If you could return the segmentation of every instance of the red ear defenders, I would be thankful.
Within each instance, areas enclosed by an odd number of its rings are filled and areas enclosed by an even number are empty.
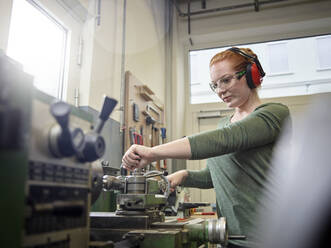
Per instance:
[[[251,89],[255,88],[261,84],[262,83],[262,79],[265,75],[265,73],[258,59],[252,56],[245,53],[238,48],[233,48],[227,49],[233,52],[243,56],[246,58],[253,60],[253,62],[251,62],[247,65],[246,70],[246,80],[248,85]]]

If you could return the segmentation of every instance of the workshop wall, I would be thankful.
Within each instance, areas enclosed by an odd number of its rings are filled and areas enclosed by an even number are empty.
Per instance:
[[[123,13],[124,1],[101,1],[100,21],[98,25],[97,12],[97,1],[90,1],[84,0],[70,1],[73,7],[65,10],[59,1],[40,0],[39,2],[46,8],[70,30],[69,35],[70,44],[69,48],[71,60],[69,70],[68,82],[66,86],[65,99],[70,103],[74,104],[74,95],[75,89],[79,89],[79,105],[100,109],[103,93],[119,100],[122,76],[121,65],[124,60],[124,71],[129,70],[152,89],[159,98],[164,102],[165,90],[165,38],[169,29],[166,25],[166,1],[143,0],[139,1],[126,1],[125,19]],[[6,50],[8,38],[12,0],[0,2],[1,23],[0,28],[0,48]],[[87,18],[82,22],[72,17],[78,13],[75,5],[84,7],[87,11]],[[81,65],[77,65],[77,61],[80,41],[83,45]],[[119,111],[113,114],[114,119],[119,120]],[[123,25],[125,20],[125,37],[123,41]],[[121,57],[124,50],[125,56]]]
[[[191,36],[188,35],[188,27],[187,18],[180,18],[180,27],[181,39],[185,45],[189,45],[188,37],[192,37],[193,45],[187,48],[192,49],[205,48],[210,47],[227,46],[231,44],[237,44],[291,38],[298,36],[307,36],[330,33],[331,8],[330,4],[330,0],[293,0],[280,2],[275,4],[261,5],[259,12],[255,12],[253,7],[244,8],[227,11],[216,12],[206,15],[191,16]],[[218,0],[211,0],[207,1],[207,8],[230,6],[246,3],[251,3],[254,1],[230,0],[222,1],[221,6]],[[201,10],[201,1],[193,1],[191,5],[191,12],[197,10]],[[183,4],[181,7],[182,12],[186,12],[187,5]]]
[[[149,86],[162,101],[164,101],[165,89],[165,39],[167,32],[165,21],[165,3],[162,1],[149,1],[127,1],[125,17],[123,14],[123,1],[102,1],[102,10],[100,26],[95,27],[93,44],[91,77],[88,97],[84,103],[94,108],[98,108],[102,94],[106,93],[111,96],[119,100],[120,98],[122,74],[121,67],[124,59],[125,71],[129,70],[145,84]],[[119,112],[113,114],[113,119],[120,120]],[[125,35],[123,44],[123,21],[125,21]],[[122,51],[126,53],[122,58]],[[125,50],[122,49],[124,44]]]
[[[98,25],[95,20],[91,20],[91,23],[86,23],[83,35],[84,39],[84,56],[83,60],[86,66],[85,70],[81,72],[86,74],[82,78],[80,86],[82,94],[80,104],[83,106],[88,106],[98,110],[101,105],[102,94],[106,94],[120,101],[121,68],[122,35],[123,27],[123,4],[118,1],[102,1],[100,21]],[[119,120],[119,112],[114,112],[112,118]],[[93,2],[88,8],[96,8]],[[96,10],[93,11],[95,14]]]
[[[154,91],[155,95],[159,97],[162,102],[164,102],[165,74],[165,54],[166,50],[165,45],[165,41],[169,28],[166,22],[166,1],[128,1],[127,12],[127,20],[126,67],[130,71],[145,84],[146,84]]]

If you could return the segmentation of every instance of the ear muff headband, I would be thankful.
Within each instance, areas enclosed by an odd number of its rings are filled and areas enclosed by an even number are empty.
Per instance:
[[[229,50],[233,52],[241,55],[246,58],[253,60],[253,63],[249,63],[247,66],[246,71],[246,79],[247,83],[250,88],[255,88],[261,84],[262,80],[262,79],[265,75],[265,73],[258,59],[253,56],[250,55],[245,53],[239,49],[237,48],[231,48],[227,50]]]

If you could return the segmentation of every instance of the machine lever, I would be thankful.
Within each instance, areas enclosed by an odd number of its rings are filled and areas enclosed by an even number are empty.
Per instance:
[[[114,109],[117,103],[117,101],[107,96],[105,96],[104,101],[101,112],[100,113],[99,118],[96,124],[94,131],[99,134],[100,134],[103,127],[105,123]]]
[[[61,126],[62,130],[67,131],[69,131],[69,116],[71,112],[71,108],[70,105],[69,105],[64,102],[60,101],[51,105],[50,111],[53,116],[56,120],[59,125]]]
[[[105,149],[105,140],[100,134],[104,125],[117,103],[117,100],[105,96],[103,106],[96,125],[93,131],[85,135],[84,143],[82,145],[79,152],[77,154],[78,159],[83,162],[91,162],[96,160],[100,158],[104,155]]]
[[[71,111],[71,106],[65,102],[59,101],[52,104],[50,108],[51,113],[55,119],[57,121],[58,125],[53,126],[49,132],[49,138],[48,136],[49,144],[49,148],[51,153],[56,157],[67,157],[71,156],[75,154],[79,147],[83,143],[84,137],[84,132],[79,128],[70,128],[69,123],[69,118]]]
[[[121,164],[120,169],[120,175],[123,176],[127,176],[127,169],[124,168],[123,164]]]

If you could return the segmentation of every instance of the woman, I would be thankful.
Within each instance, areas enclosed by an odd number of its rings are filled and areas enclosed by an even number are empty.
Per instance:
[[[215,55],[210,62],[211,88],[226,104],[230,108],[234,108],[234,115],[221,118],[217,129],[183,138],[175,141],[151,148],[137,145],[131,146],[124,156],[122,161],[125,167],[131,170],[135,168],[141,168],[154,161],[168,158],[183,159],[203,159],[208,158],[206,168],[198,171],[181,170],[168,176],[172,188],[180,185],[188,187],[209,188],[215,188],[219,217],[223,216],[227,218],[229,233],[233,235],[245,235],[247,240],[229,240],[229,247],[248,247],[253,246],[251,234],[255,220],[254,215],[259,204],[259,198],[265,184],[273,148],[285,120],[290,115],[287,106],[277,103],[261,104],[256,88],[261,84],[264,73],[256,55],[249,49],[234,47]]]

